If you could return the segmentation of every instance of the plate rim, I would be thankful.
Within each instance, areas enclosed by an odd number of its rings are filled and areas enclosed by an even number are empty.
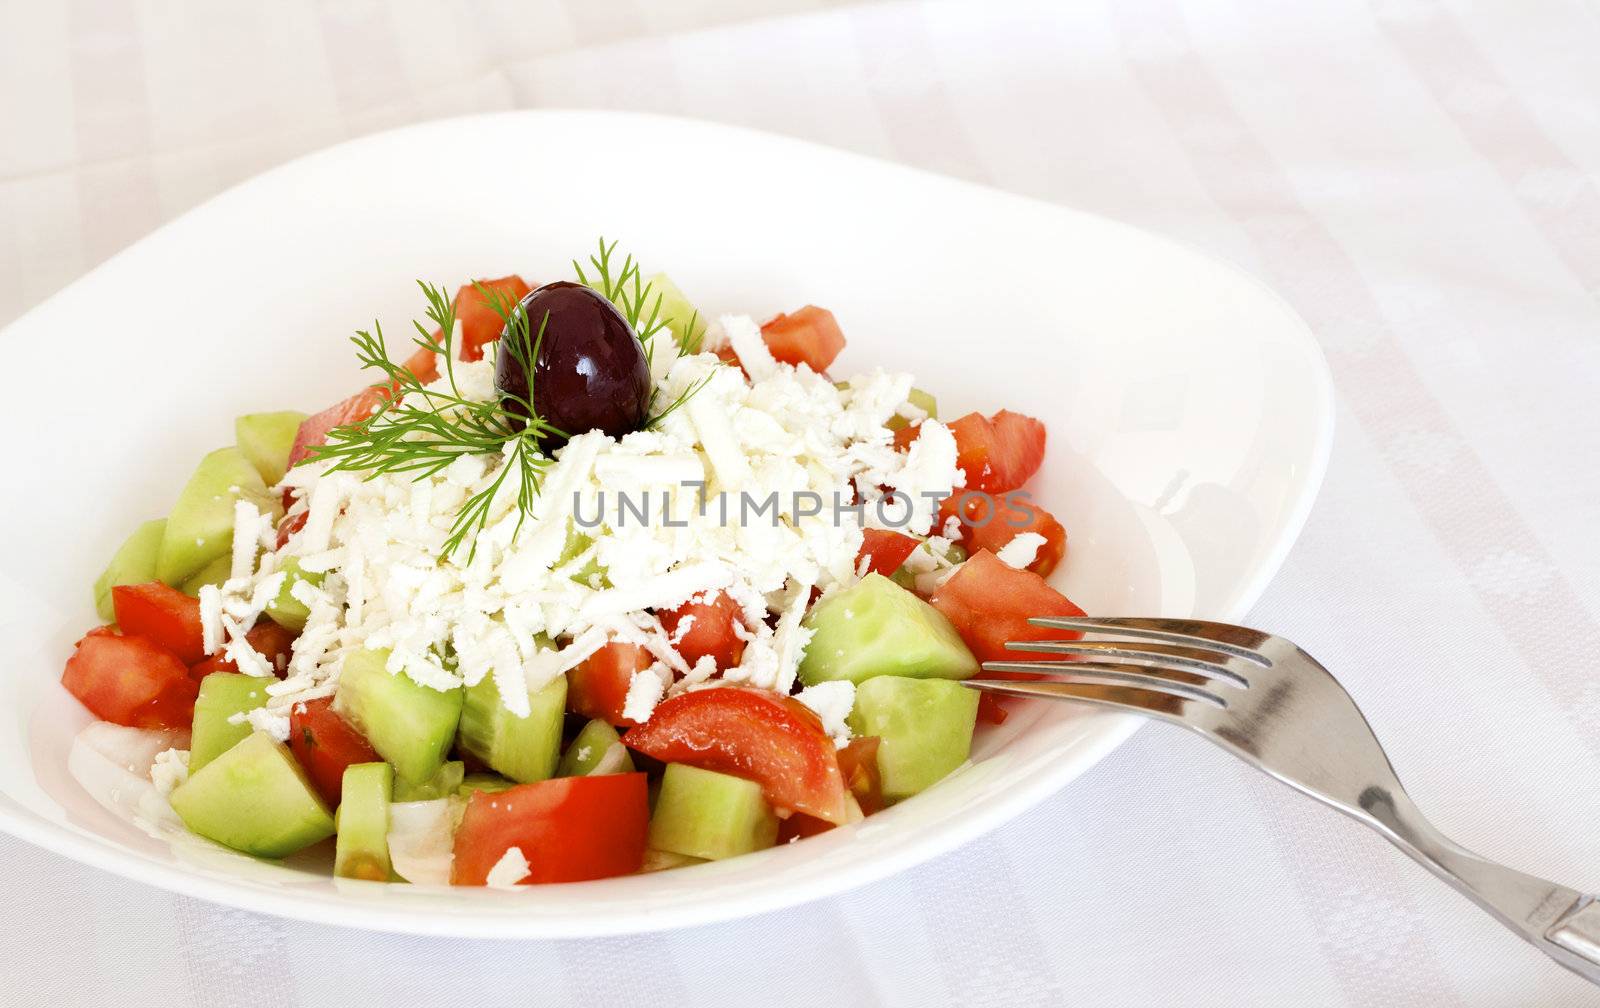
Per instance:
[[[0,802],[0,831],[103,872],[201,900],[282,918],[396,934],[509,939],[586,938],[667,931],[745,918],[814,902],[884,879],[966,845],[1041,804],[1118,748],[1145,723],[1135,714],[1106,711],[1096,713],[1097,733],[1082,741],[1073,758],[1054,765],[1018,787],[986,800],[980,812],[954,821],[946,829],[912,835],[890,854],[853,860],[802,892],[776,886],[742,894],[736,902],[698,901],[673,908],[672,920],[656,922],[646,914],[610,918],[586,911],[547,917],[468,909],[442,915],[296,891],[251,887],[162,861],[42,817],[9,801]],[[1293,323],[1276,337],[1304,357],[1315,393],[1311,414],[1316,429],[1307,464],[1265,558],[1212,618],[1237,622],[1253,607],[1282,566],[1304,528],[1322,486],[1331,456],[1336,418],[1334,383],[1326,357],[1310,326],[1283,296],[1232,260],[1195,243],[1097,213],[852,150],[776,132],[700,118],[617,110],[553,108],[505,110],[431,119],[352,137],[302,154],[240,180],[153,229],[24,311],[0,330],[1,340],[60,298],[117,265],[151,239],[264,179],[353,147],[482,120],[575,118],[608,120],[625,133],[627,122],[649,122],[736,134],[768,144],[789,145],[929,179],[993,200],[1011,201],[1083,218],[1209,260],[1278,306]]]

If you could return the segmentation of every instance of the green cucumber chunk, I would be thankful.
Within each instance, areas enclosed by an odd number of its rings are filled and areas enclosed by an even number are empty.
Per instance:
[[[342,779],[342,800],[337,812],[337,834],[334,873],[338,877],[388,882],[392,872],[387,839],[389,827],[393,770],[387,763],[371,762],[347,766]]]
[[[192,597],[198,597],[201,589],[208,585],[219,586],[231,576],[231,554],[225,554],[213,560],[195,574],[178,586],[183,593]]]
[[[516,782],[492,773],[467,774],[456,790],[456,795],[462,798],[470,798],[471,794],[476,791],[493,794],[502,792],[516,786]]]
[[[157,559],[166,523],[166,519],[155,519],[140,524],[117,550],[107,567],[94,584],[93,593],[97,614],[104,623],[116,621],[110,591],[114,586],[144,584],[157,580],[156,571]]]
[[[923,411],[926,415],[925,419],[937,419],[937,404],[936,399],[932,394],[913,387],[907,397],[907,402],[913,406]],[[899,430],[911,425],[911,420],[897,414],[890,417],[886,425],[891,430]]]
[[[586,776],[593,772],[613,746],[621,746],[621,738],[613,726],[602,720],[594,719],[584,725],[562,756],[555,776]],[[632,773],[635,767],[624,746],[622,761],[611,773]]]
[[[296,557],[289,557],[284,559],[280,568],[286,575],[280,591],[266,606],[266,613],[276,623],[297,633],[303,630],[310,613],[309,608],[292,594],[293,585],[302,581],[316,587],[321,585],[325,577],[324,573],[303,571]]]
[[[938,782],[968,759],[979,699],[976,691],[949,680],[878,676],[859,683],[848,724],[856,735],[880,737],[877,759],[884,798],[892,802],[907,798]]]
[[[439,691],[415,682],[403,672],[391,673],[386,669],[389,651],[360,649],[345,658],[332,708],[349,722],[394,769],[398,778],[418,785],[431,779],[443,766],[462,713],[462,689]]]
[[[242,415],[235,420],[236,443],[241,452],[255,468],[267,486],[274,486],[282,479],[287,469],[287,463],[301,423],[309,416],[295,410]]]
[[[822,598],[805,617],[802,624],[814,631],[799,668],[799,677],[807,686],[826,681],[847,679],[858,684],[871,677],[885,675],[965,680],[979,671],[978,663],[947,618],[916,595],[877,573],[870,573],[855,585]]]
[[[276,679],[232,673],[212,673],[202,678],[195,705],[191,739],[190,772],[195,772],[252,734],[253,728],[248,722],[232,723],[230,719],[236,715],[261,707],[267,702],[266,686]]]
[[[157,560],[157,577],[168,585],[181,588],[208,565],[231,554],[235,502],[241,498],[252,501],[263,514],[271,514],[275,521],[282,516],[281,500],[269,491],[260,474],[237,447],[228,447],[213,452],[204,457],[180,494],[167,519]]]
[[[216,758],[171,792],[170,805],[191,831],[228,847],[260,857],[276,858],[288,855],[335,834],[334,818],[286,747],[266,733],[258,730]]]
[[[505,707],[493,675],[486,675],[480,682],[466,689],[459,727],[459,744],[462,749],[502,775],[519,783],[529,783],[546,779],[554,775],[560,754],[567,689],[566,678],[561,676],[526,696],[531,713],[522,718]]]
[[[699,353],[707,327],[707,318],[697,310],[680,289],[665,273],[656,273],[647,280],[642,299],[641,323],[645,322],[652,311],[656,311],[658,320],[664,321],[678,346],[687,354]]]
[[[411,783],[398,779],[393,782],[392,801],[399,802],[424,801],[448,797],[458,792],[465,778],[465,769],[463,761],[448,761],[428,780],[418,783]]]
[[[764,798],[760,786],[752,781],[682,764],[667,764],[649,826],[648,848],[708,860],[727,858],[775,845],[779,823],[776,814]]]
[[[567,535],[561,553],[551,567],[552,570],[559,569],[573,561],[593,544],[593,538],[578,531],[576,523],[569,519]],[[605,571],[596,557],[591,557],[583,566],[569,575],[570,579],[587,587],[602,588],[611,587]]]

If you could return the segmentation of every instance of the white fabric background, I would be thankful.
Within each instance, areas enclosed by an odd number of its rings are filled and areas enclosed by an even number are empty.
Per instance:
[[[250,174],[339,139],[422,118],[527,105],[629,108],[699,116],[791,133],[1102,212],[1183,237],[1242,263],[1284,293],[1320,334],[1338,383],[1340,428],[1328,481],[1302,541],[1252,618],[1299,641],[1338,671],[1377,726],[1412,793],[1445,830],[1484,853],[1583,888],[1600,889],[1600,473],[1600,14],[1580,0],[1256,2],[1248,0],[828,4],[809,0],[554,0],[493,4],[7,2],[0,6],[0,318],[6,321],[161,222]],[[388,937],[253,917],[134,885],[1,836],[0,999],[10,1004],[381,1005],[591,1004],[1600,1006],[1600,993],[1561,972],[1376,838],[1177,731],[1156,726],[1029,815],[955,854],[841,898],[725,926],[599,942],[503,943]]]

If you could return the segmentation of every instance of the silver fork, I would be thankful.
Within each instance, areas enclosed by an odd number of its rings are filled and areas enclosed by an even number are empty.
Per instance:
[[[1330,672],[1292,642],[1272,634],[1228,624],[1178,619],[1049,617],[1029,620],[1036,626],[1122,639],[1008,642],[1014,650],[1065,655],[1062,661],[1026,660],[983,663],[987,672],[1048,673],[1050,681],[968,680],[965,685],[988,693],[1101,704],[1158,718],[1190,728],[1246,762],[1375,829],[1406,854],[1452,885],[1550,958],[1593,983],[1600,984],[1600,907],[1594,896],[1493,863],[1451,842],[1425,819],[1403,789],[1364,715]]]

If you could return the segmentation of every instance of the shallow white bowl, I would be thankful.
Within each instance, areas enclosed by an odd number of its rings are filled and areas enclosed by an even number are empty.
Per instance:
[[[208,900],[288,917],[398,931],[475,936],[568,937],[677,927],[763,911],[833,894],[915,864],[992,829],[1068,783],[1133,732],[1136,718],[1033,704],[981,736],[971,764],[934,789],[866,822],[787,848],[663,874],[509,892],[352,883],[195,844],[171,844],[149,836],[90,796],[66,771],[71,740],[91,719],[57,684],[73,640],[94,622],[89,584],[135,521],[164,513],[196,458],[232,438],[232,417],[258,409],[323,407],[362,385],[346,336],[378,315],[395,334],[421,309],[413,277],[444,283],[517,271],[536,282],[565,277],[600,235],[620,239],[652,269],[665,268],[704,309],[762,315],[814,301],[835,310],[851,342],[836,372],[878,365],[914,371],[947,416],[1007,407],[1043,418],[1051,431],[1047,462],[1030,489],[1070,530],[1069,558],[1056,582],[1091,613],[1241,618],[1279,565],[1304,520],[1324,470],[1333,427],[1329,374],[1305,325],[1279,298],[1231,266],[1119,223],[819,146],[709,123],[610,113],[523,112],[430,123],[343,144],[255,178],[162,228],[12,324],[3,335],[13,381],[7,417],[32,435],[13,438],[0,601],[0,827],[90,865]]]

